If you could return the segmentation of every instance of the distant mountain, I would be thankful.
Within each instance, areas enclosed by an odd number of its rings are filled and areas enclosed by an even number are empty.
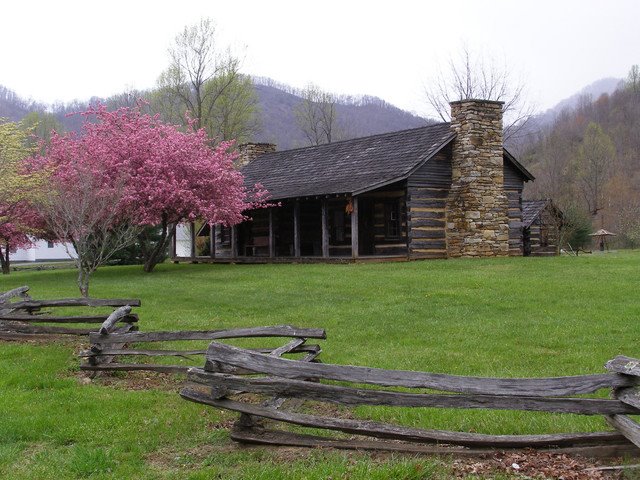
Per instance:
[[[276,143],[278,151],[307,145],[306,139],[296,122],[294,109],[302,100],[298,90],[270,79],[257,77],[254,81],[260,114],[260,127],[253,140],[260,142]],[[337,109],[337,139],[346,139],[419,127],[433,122],[397,108],[376,97],[364,96],[351,97],[343,96],[338,99]],[[581,91],[562,101],[552,108],[531,118],[518,135],[507,142],[507,148],[517,155],[538,139],[543,131],[551,126],[558,116],[565,110],[570,110],[583,103],[595,100],[604,93],[612,94],[619,85],[622,79],[604,78],[584,87]],[[67,104],[58,104],[49,106],[23,99],[7,88],[0,86],[0,117],[18,121],[31,111],[51,111],[66,130],[78,130],[83,122],[81,117],[67,114],[85,110],[90,103],[102,102],[110,105],[120,95],[105,99],[95,97],[88,101],[74,101]],[[144,96],[147,92],[135,92],[136,95]]]
[[[254,80],[260,115],[260,127],[253,141],[275,143],[279,151],[307,145],[306,140],[296,122],[294,109],[302,100],[297,90],[269,79],[259,78]],[[336,116],[338,125],[336,138],[345,139],[395,131],[423,126],[432,122],[395,107],[378,98],[369,96],[351,97],[339,97],[336,109]],[[0,116],[15,121],[19,120],[32,110],[43,111],[48,109],[67,130],[77,130],[81,127],[82,117],[67,114],[85,110],[89,104],[100,102],[111,105],[117,96],[108,99],[94,98],[86,102],[76,101],[63,105],[59,104],[47,106],[23,100],[10,90],[0,86]],[[135,92],[136,95],[144,96],[147,92]]]
[[[36,110],[40,110],[45,107],[30,100],[27,100],[20,97],[13,91],[1,85],[0,86],[0,118],[8,119],[12,121],[17,121],[21,119],[31,111]]]
[[[339,97],[336,107],[337,139],[341,140],[418,127],[428,125],[429,121],[395,107],[376,97],[364,96],[360,97]],[[257,78],[255,84],[261,116],[261,127],[255,141],[274,143],[279,151],[309,145],[296,122],[294,110],[302,102],[302,98],[296,90],[268,79]]]
[[[508,141],[506,146],[516,155],[522,153],[532,144],[538,141],[541,135],[554,124],[558,117],[564,113],[568,113],[583,104],[589,104],[597,99],[604,94],[612,95],[621,85],[623,80],[618,78],[608,77],[596,81],[588,85],[575,94],[561,101],[553,107],[530,118],[524,127],[520,130],[516,136]]]
[[[622,79],[610,77],[598,80],[588,85],[577,93],[561,101],[556,105],[550,109],[539,115],[542,124],[547,124],[551,122],[563,111],[573,109],[581,104],[581,102],[589,102],[597,100],[602,94],[611,94],[621,85]]]

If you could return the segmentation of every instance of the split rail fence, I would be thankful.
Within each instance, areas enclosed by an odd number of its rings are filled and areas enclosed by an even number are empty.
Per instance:
[[[533,448],[598,457],[638,455],[640,443],[640,425],[628,415],[640,415],[640,361],[620,356],[606,364],[609,373],[591,375],[543,378],[483,378],[308,362],[280,358],[212,341],[208,349],[204,368],[191,368],[188,373],[189,386],[182,389],[181,396],[187,400],[240,413],[240,418],[231,432],[231,438],[239,442],[310,447],[326,446],[335,448],[453,454],[474,456],[494,449]],[[590,415],[604,415],[615,431],[537,435],[497,435],[412,428],[388,423],[307,413],[316,402],[349,406],[367,405],[371,406],[514,410]],[[355,438],[326,437],[267,428],[273,422],[341,432],[359,436]],[[312,403],[303,412],[279,408],[286,399]],[[611,389],[614,398],[584,398],[575,395],[590,394],[602,389]],[[251,402],[257,394],[281,399],[278,404]],[[250,373],[254,376],[237,375],[233,370]],[[333,409],[324,407],[314,411],[327,412]]]
[[[283,347],[263,348],[254,350],[261,353],[279,356],[285,353],[303,353],[311,360],[315,359],[321,351],[319,345],[304,344],[308,338],[326,339],[324,330],[300,328],[288,325],[276,326],[204,331],[166,331],[125,333],[121,332],[110,332],[104,329],[89,334],[90,349],[80,353],[80,357],[86,360],[81,366],[81,370],[90,371],[151,371],[163,373],[186,373],[190,366],[171,364],[151,363],[159,357],[179,357],[186,358],[196,355],[204,356],[207,348],[171,349],[152,348],[143,344],[154,344],[158,342],[207,341],[225,339],[279,337],[292,337],[292,341]],[[129,358],[129,362],[123,362],[122,358]],[[210,369],[214,368],[213,364],[208,364]],[[146,361],[140,359],[150,359],[152,362]]]
[[[22,286],[0,294],[0,339],[13,340],[48,339],[72,336],[86,336],[99,328],[94,324],[101,324],[100,328],[111,333],[122,333],[137,330],[138,315],[130,313],[132,308],[140,306],[140,299],[111,299],[77,298],[46,300],[34,300],[28,294],[29,286]],[[109,313],[96,314],[91,311],[98,307],[119,307]],[[61,308],[67,310],[70,306],[76,311],[79,307],[82,313],[71,315],[59,313]],[[47,309],[54,309],[55,313]],[[117,326],[117,321],[122,324]]]

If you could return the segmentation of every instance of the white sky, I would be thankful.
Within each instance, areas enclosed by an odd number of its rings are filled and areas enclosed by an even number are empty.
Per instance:
[[[300,88],[311,82],[339,94],[371,94],[407,110],[427,114],[424,86],[450,58],[458,55],[464,45],[512,68],[516,78],[524,78],[531,100],[541,109],[548,108],[602,77],[625,77],[631,65],[640,63],[640,0],[500,0],[378,1],[340,0],[289,1],[269,0],[191,0],[29,1],[11,0],[0,3],[0,83],[26,97],[47,103],[108,96],[128,88],[150,88],[167,64],[167,48],[180,30],[207,15],[217,23],[220,44],[231,45],[244,56],[243,72],[266,77]]]

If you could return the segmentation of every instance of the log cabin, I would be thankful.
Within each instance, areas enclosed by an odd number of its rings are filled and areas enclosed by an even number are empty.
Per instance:
[[[559,254],[560,240],[560,231],[563,224],[563,214],[549,198],[545,200],[524,200],[522,204],[522,218],[523,252],[523,256],[552,256]]]
[[[292,150],[278,151],[270,144],[249,144],[241,146],[242,172],[248,187],[260,182],[269,192],[276,207],[248,212],[251,219],[231,228],[205,225],[180,230],[174,245],[174,260],[243,261],[249,262],[334,261],[361,259],[405,259],[520,256],[524,255],[522,191],[525,183],[535,179],[503,146],[502,102],[482,100],[464,100],[451,103],[451,122]]]

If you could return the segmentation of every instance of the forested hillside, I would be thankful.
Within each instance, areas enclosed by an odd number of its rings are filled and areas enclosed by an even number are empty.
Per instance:
[[[15,92],[1,85],[0,86],[0,117],[14,121],[20,120],[31,111],[45,109],[44,105],[37,104],[37,103],[20,98]]]
[[[524,149],[521,159],[537,178],[528,188],[525,193],[529,198],[551,198],[566,213],[568,223],[594,229],[604,228],[619,234],[618,244],[632,246],[640,244],[640,77],[635,66],[629,75],[629,79],[610,95],[604,94],[595,100],[585,97],[573,108],[567,108]]]
[[[256,79],[254,86],[258,120],[252,141],[275,143],[280,150],[308,145],[295,117],[294,110],[303,100],[300,96],[300,92],[292,88],[267,79]],[[335,140],[339,140],[418,127],[426,125],[429,121],[393,106],[378,98],[367,96],[360,97],[338,97],[336,105],[336,133]],[[82,122],[82,117],[69,114],[86,110],[89,104],[101,102],[113,107],[133,104],[137,98],[148,98],[153,95],[153,91],[137,91],[120,94],[106,99],[95,97],[87,101],[76,101],[65,104],[45,105],[23,99],[7,88],[0,86],[0,116],[15,121],[20,120],[33,111],[43,112],[48,110],[65,130],[78,130]]]

